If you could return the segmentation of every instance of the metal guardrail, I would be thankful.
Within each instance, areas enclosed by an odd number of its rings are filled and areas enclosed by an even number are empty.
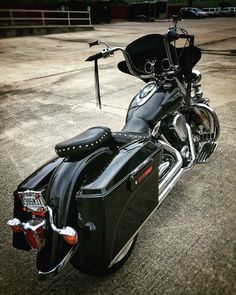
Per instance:
[[[21,26],[23,22],[25,26],[26,25],[32,25],[36,26],[43,27],[51,26],[57,24],[65,26],[80,25],[84,22],[88,22],[87,25],[91,26],[91,16],[89,11],[73,11],[51,10],[36,10],[14,9],[0,9],[0,26],[5,25],[6,27],[6,23],[12,27],[16,27]],[[84,17],[75,17],[79,15]]]

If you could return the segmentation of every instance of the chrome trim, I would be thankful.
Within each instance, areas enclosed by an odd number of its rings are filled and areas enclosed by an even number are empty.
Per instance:
[[[72,236],[76,236],[75,235],[78,237],[77,231],[71,227],[70,226],[66,226],[62,228],[57,228],[55,224],[54,225],[53,216],[52,209],[48,206],[47,205],[47,209],[49,213],[49,222],[53,231],[54,231],[60,235],[64,235],[64,234]]]
[[[39,277],[50,276],[48,275],[56,274],[67,264],[73,255],[76,250],[77,250],[78,244],[76,245],[74,245],[69,251],[60,263],[55,267],[51,270],[47,272],[43,272],[39,270],[38,269],[38,273]]]
[[[32,219],[28,222],[26,223],[22,223],[23,227],[25,231],[30,230],[31,230],[35,233],[36,230],[41,227],[45,228],[46,224],[45,220],[38,218],[34,218]],[[30,221],[41,221],[41,222],[34,226],[30,224]]]
[[[199,83],[201,81],[202,77],[202,75],[200,71],[195,69],[192,70],[193,78],[193,79],[195,83]]]
[[[197,110],[198,112],[197,108],[199,109],[203,109],[203,111],[207,112],[211,117],[210,116],[212,132],[209,133],[214,133],[215,137],[211,139],[213,140],[211,141],[217,141],[218,138],[220,133],[220,127],[218,117],[213,109],[209,106],[203,103],[195,103],[190,107],[193,108],[198,114]]]
[[[172,179],[169,184],[165,187],[159,196],[159,199],[158,208],[162,202],[174,186],[177,182],[185,170],[186,169],[181,168],[177,173]]]
[[[128,53],[124,48],[120,47],[115,47],[113,48],[109,48],[109,50],[108,51],[111,56],[114,52],[119,51],[121,51],[124,57],[129,71],[131,75],[132,75],[138,78],[143,79],[148,79],[153,78],[153,75],[151,74],[140,75],[136,73],[133,69],[135,69],[135,67]]]
[[[158,121],[154,127],[151,133],[152,137],[156,138],[159,134],[160,127],[161,123],[161,121]]]
[[[109,268],[116,263],[117,263],[123,259],[128,252],[133,242],[134,238],[130,240],[128,241],[130,242],[126,243],[126,244],[122,249],[116,257],[117,258],[113,259],[113,263],[110,267],[109,265]]]
[[[23,227],[19,219],[15,218],[10,220],[7,222],[7,225],[12,226],[22,226],[23,229]]]
[[[175,174],[179,171],[183,164],[183,161],[181,156],[179,152],[174,148],[168,144],[162,141],[159,141],[164,148],[166,150],[171,153],[171,154],[175,156],[176,160],[176,164],[174,166],[167,174],[164,178],[159,184],[159,193],[161,194],[162,192],[172,179]]]
[[[169,161],[168,161],[161,163],[159,166],[159,177],[160,179],[163,175],[165,171],[166,172],[171,164],[171,162]]]
[[[34,233],[38,228],[42,227],[45,228],[46,224],[45,220],[44,220],[40,218],[34,218],[25,223],[20,221],[19,219],[15,218],[13,219],[8,221],[7,224],[7,225],[12,226],[21,226],[23,231],[32,230]],[[39,221],[39,223],[35,225],[30,224],[30,222],[36,222],[34,221]]]
[[[198,153],[196,159],[196,163],[204,163],[208,161],[211,155],[211,154],[215,152],[218,146],[218,144],[217,142],[207,141],[208,142],[204,142],[202,146],[200,151]]]
[[[177,134],[179,138],[182,142],[186,142],[185,141],[187,137],[186,130],[186,121],[183,115],[182,114],[178,114],[174,117],[173,122],[173,124],[175,131]],[[182,122],[181,120],[179,124],[179,120],[179,119],[182,120]],[[183,130],[184,128],[185,126],[185,130]],[[184,123],[183,121],[184,120]]]
[[[47,208],[49,215],[49,222],[53,231],[57,232],[59,235],[62,229],[57,228],[54,223],[52,210],[48,205]]]
[[[47,272],[38,271],[38,275],[41,276],[47,276],[55,273],[55,274],[59,272],[69,261],[76,250],[78,246],[78,241],[70,250],[59,264],[51,270]],[[71,227],[67,226],[62,228],[62,229],[56,227],[55,223],[54,225],[53,216],[52,210],[48,205],[47,208],[49,215],[49,222],[53,231],[54,231],[60,235],[66,234],[68,235],[72,235],[72,236],[76,234],[78,238],[78,236],[77,231]]]
[[[193,139],[190,125],[186,123],[187,130],[188,134],[188,138],[189,144],[191,155],[191,160],[188,165],[189,166],[185,167],[185,171],[187,169],[190,169],[193,165],[195,161],[196,157],[196,155]]]

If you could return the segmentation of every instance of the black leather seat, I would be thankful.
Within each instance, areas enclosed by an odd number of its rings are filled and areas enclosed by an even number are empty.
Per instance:
[[[61,157],[70,157],[83,156],[88,154],[94,151],[98,148],[106,145],[112,138],[111,130],[109,128],[105,127],[93,127],[74,137],[57,144],[55,148],[56,153]]]
[[[136,116],[132,116],[126,123],[122,130],[122,132],[139,133],[141,136],[141,134],[144,136],[148,136],[149,132],[149,126],[147,122],[142,118]]]
[[[120,132],[113,132],[112,135],[115,140],[121,143],[126,143],[130,141],[131,140],[144,139],[149,138],[149,126],[147,122],[143,119],[138,117],[133,117],[128,120],[123,128]]]
[[[113,132],[112,134],[110,129],[106,127],[93,127],[74,137],[57,144],[55,147],[55,151],[59,157],[82,157],[87,155],[101,147],[110,146],[119,146],[127,143],[132,140],[145,139],[149,137],[149,128],[147,122],[140,118],[131,118],[120,132]]]

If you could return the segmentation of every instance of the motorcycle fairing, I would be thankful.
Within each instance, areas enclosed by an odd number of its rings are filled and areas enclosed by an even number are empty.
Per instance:
[[[155,73],[159,73],[162,72],[162,68],[161,64],[163,59],[167,58],[164,42],[164,36],[159,34],[150,34],[137,39],[128,45],[126,49],[134,66],[133,70],[139,74],[145,74],[144,67],[145,63],[149,60],[156,60],[155,65]],[[194,46],[193,48],[185,47],[177,48],[175,49],[173,45],[169,43],[171,55],[174,63],[179,63],[181,70],[181,75],[185,75],[188,67],[193,68],[201,58],[201,52],[199,48]],[[125,61],[120,61],[118,65],[119,70],[125,73],[130,74],[127,66]],[[191,53],[190,50],[193,50],[193,58],[190,65],[188,63],[189,57]],[[178,61],[176,61],[176,54],[177,52]]]

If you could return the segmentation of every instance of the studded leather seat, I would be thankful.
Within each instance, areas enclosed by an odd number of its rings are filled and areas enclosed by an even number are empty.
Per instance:
[[[61,157],[71,157],[81,155],[85,155],[90,153],[94,151],[98,148],[104,146],[112,138],[111,130],[109,128],[105,127],[93,127],[74,137],[57,144],[55,148],[56,153]]]
[[[131,118],[120,132],[113,132],[112,134],[110,129],[106,127],[93,127],[74,137],[57,144],[55,147],[55,151],[59,157],[82,157],[87,155],[101,147],[109,146],[111,147],[115,143],[119,146],[127,143],[132,140],[145,139],[149,137],[148,131],[149,131],[147,123],[142,120],[132,119]],[[128,130],[134,130],[134,132]]]

